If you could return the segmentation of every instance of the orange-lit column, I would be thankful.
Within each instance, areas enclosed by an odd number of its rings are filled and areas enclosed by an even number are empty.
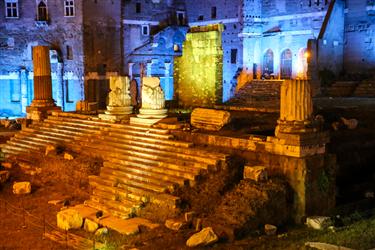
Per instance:
[[[50,50],[48,46],[34,46],[33,49],[33,55],[34,77],[34,98],[31,104],[27,109],[27,118],[35,120],[41,120],[47,116],[48,111],[53,110],[61,110],[61,108],[56,106],[54,101],[52,97],[52,89],[51,68],[50,63],[49,50]]]
[[[278,125],[276,131],[276,137],[280,133],[302,133],[310,131],[309,126],[311,123],[313,108],[311,89],[310,84],[308,80],[303,80],[298,79],[294,80],[287,80],[283,83],[281,87],[280,106],[280,117],[278,121]]]

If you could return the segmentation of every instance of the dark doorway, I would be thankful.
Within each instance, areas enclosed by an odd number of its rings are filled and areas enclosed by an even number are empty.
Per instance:
[[[292,53],[290,49],[287,49],[283,51],[281,55],[280,72],[282,80],[283,79],[291,79],[292,75]]]

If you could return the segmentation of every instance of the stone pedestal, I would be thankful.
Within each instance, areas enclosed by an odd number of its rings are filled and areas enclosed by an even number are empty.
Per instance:
[[[144,77],[142,80],[143,84],[142,89],[142,107],[139,111],[138,117],[130,117],[130,123],[132,124],[145,125],[150,126],[156,123],[167,116],[168,110],[164,108],[165,104],[164,92],[162,90],[160,86],[160,79],[155,77]]]
[[[104,114],[100,114],[99,117],[100,119],[112,121],[117,122],[115,121],[128,120],[130,115],[133,109],[131,105],[131,99],[129,89],[129,78],[121,76],[110,76],[110,87],[111,91],[109,94],[109,99],[107,109]]]
[[[52,85],[51,72],[49,52],[49,46],[37,46],[33,48],[33,55],[34,77],[34,98],[30,106],[26,107],[27,117],[28,119],[37,120],[42,120],[47,117],[47,113],[50,111],[61,111],[61,108],[57,106],[52,98]]]

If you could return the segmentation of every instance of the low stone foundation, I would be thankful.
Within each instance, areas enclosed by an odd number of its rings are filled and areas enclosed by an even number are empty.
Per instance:
[[[282,140],[274,137],[258,136],[254,136],[249,139],[228,137],[203,133],[194,133],[178,131],[173,132],[176,138],[190,141],[197,145],[214,146],[223,152],[238,156],[244,159],[248,162],[267,167],[267,171],[270,177],[278,176],[286,179],[293,193],[292,202],[292,216],[295,222],[300,223],[304,216],[313,215],[317,214],[322,215],[329,213],[335,206],[335,173],[336,161],[335,156],[325,152],[324,138],[326,138],[326,133],[316,134],[316,140],[320,140],[322,144],[314,145],[296,146],[283,144]]]

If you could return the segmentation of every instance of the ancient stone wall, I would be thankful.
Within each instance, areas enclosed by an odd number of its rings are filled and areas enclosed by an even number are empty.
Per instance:
[[[0,81],[1,89],[8,89],[9,91],[1,93],[5,96],[0,101],[1,110],[8,114],[19,115],[26,112],[25,107],[30,104],[33,97],[33,84],[32,47],[38,45],[48,45],[51,49],[51,62],[53,86],[53,98],[62,106],[67,110],[72,110],[76,107],[74,102],[80,98],[82,91],[83,59],[82,6],[81,1],[75,1],[75,11],[74,16],[64,16],[64,8],[63,1],[50,2],[47,6],[48,17],[47,21],[36,21],[36,17],[37,9],[35,0],[27,0],[23,1],[18,1],[18,17],[14,18],[6,18],[3,13],[5,13],[5,9],[4,1],[0,1]],[[64,97],[62,93],[66,93]]]
[[[121,24],[123,8],[121,1],[106,1],[101,0],[97,1],[83,1],[83,19],[84,41],[85,67],[85,72],[97,72],[101,75],[105,74],[105,72],[116,72],[120,73],[123,71],[124,59],[122,55],[122,37]]]
[[[344,11],[345,5],[344,1],[340,0],[336,0],[331,3],[331,5],[324,20],[321,31],[318,38],[318,71],[327,70],[332,71],[335,75],[339,75],[342,70],[343,66],[344,40],[344,23],[345,17]]]
[[[374,1],[352,0],[346,1],[345,24],[345,34],[344,55],[344,68],[347,73],[357,73],[372,70],[375,68],[375,41],[374,37],[375,27],[375,5]]]
[[[177,89],[176,92],[179,104],[186,107],[196,106],[201,106],[210,107],[217,103],[221,102],[222,98],[222,74],[223,68],[222,64],[223,60],[222,42],[221,35],[221,25],[217,25],[213,26],[192,28],[192,32],[187,34],[186,39],[183,45],[183,53],[182,57],[176,58],[174,66],[174,77]]]
[[[242,33],[242,24],[241,20],[242,10],[242,0],[222,0],[218,1],[210,0],[205,1],[195,0],[190,0],[186,6],[188,22],[190,26],[204,26],[210,24],[222,23],[224,28],[222,35],[223,61],[223,101],[226,101],[232,97],[237,84],[237,77],[242,67],[242,59],[243,51],[242,36],[238,34]]]

